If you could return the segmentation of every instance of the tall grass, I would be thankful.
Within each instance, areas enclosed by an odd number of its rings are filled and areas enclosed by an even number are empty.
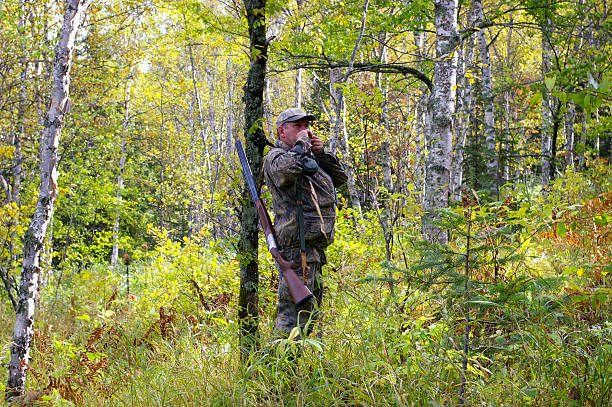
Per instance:
[[[416,266],[428,256],[418,245],[410,244],[410,236],[404,236],[403,252],[397,263],[409,266],[404,268],[383,263],[382,237],[373,225],[340,215],[339,239],[329,251],[323,312],[313,336],[299,340],[277,339],[272,330],[275,313],[276,274],[268,256],[261,254],[260,350],[252,355],[247,365],[241,365],[236,315],[237,266],[227,241],[203,247],[192,242],[177,243],[161,239],[156,250],[139,256],[130,267],[130,297],[125,294],[125,268],[114,272],[99,264],[81,272],[64,270],[64,280],[56,295],[54,285],[42,291],[28,379],[28,398],[33,405],[128,406],[449,406],[458,404],[462,369],[462,339],[465,328],[464,304],[458,288],[438,283],[422,284],[434,266],[422,269]],[[508,238],[487,234],[487,247],[478,254],[472,285],[475,299],[467,371],[466,404],[474,406],[604,406],[612,404],[612,335],[610,281],[603,265],[591,274],[585,263],[594,261],[589,244],[563,252],[558,248],[573,242],[545,235],[561,217],[544,222],[544,230],[529,229],[546,214],[545,202],[522,212],[521,202],[515,202],[503,210],[522,214]],[[14,316],[6,300],[0,303],[1,377],[4,383]],[[520,243],[521,255],[509,258],[495,280],[492,253],[501,256],[512,245]],[[605,234],[606,229],[578,225],[573,233]],[[550,253],[555,246],[557,253],[571,253],[571,273],[558,269],[570,261]],[[396,297],[390,296],[387,281],[389,266],[396,280]],[[462,253],[461,238],[455,239],[453,251]],[[557,213],[572,203],[555,202]],[[588,216],[604,216],[599,211]],[[519,232],[530,240],[517,237]]]

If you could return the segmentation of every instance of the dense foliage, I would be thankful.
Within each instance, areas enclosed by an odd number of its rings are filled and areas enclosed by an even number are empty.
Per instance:
[[[241,253],[238,244],[242,206],[242,179],[232,143],[245,133],[243,95],[250,59],[244,4],[236,2],[95,1],[77,41],[71,79],[71,103],[60,145],[58,197],[42,258],[43,270],[25,402],[37,405],[459,405],[609,405],[612,401],[612,219],[610,23],[606,1],[595,0],[542,3],[530,1],[483,1],[484,20],[476,21],[470,1],[459,9],[458,73],[449,207],[438,212],[435,222],[449,235],[448,245],[422,240],[423,197],[431,92],[435,55],[434,5],[428,1],[370,1],[362,39],[359,35],[365,2],[315,0],[293,3],[265,2],[269,47],[262,128],[273,141],[275,116],[286,107],[300,104],[319,118],[313,129],[327,141],[339,140],[338,152],[354,174],[356,190],[340,189],[336,242],[329,248],[323,318],[313,336],[299,341],[276,339],[273,332],[278,274],[268,253],[259,250],[259,350],[241,364],[237,310]],[[36,205],[40,143],[63,4],[53,1],[8,0],[0,3],[0,295],[0,377],[5,377],[18,291],[24,235]],[[475,37],[483,30],[487,37],[495,121],[494,149],[486,147],[486,73]],[[486,164],[494,160],[499,170],[492,174]],[[345,104],[337,104],[339,88]]]

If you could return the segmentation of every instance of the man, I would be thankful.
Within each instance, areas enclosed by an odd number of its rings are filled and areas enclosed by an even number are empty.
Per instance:
[[[278,138],[275,142],[274,147],[265,157],[264,166],[265,181],[271,193],[275,215],[275,229],[281,253],[286,260],[293,262],[296,271],[314,295],[314,299],[299,307],[295,306],[284,278],[279,280],[278,301],[278,311],[274,330],[284,335],[288,335],[294,327],[299,326],[306,336],[312,331],[312,326],[317,317],[323,294],[323,289],[321,268],[326,263],[325,248],[333,242],[336,210],[336,193],[335,188],[345,183],[347,179],[346,173],[335,155],[325,152],[321,138],[313,134],[309,127],[310,123],[316,118],[297,108],[291,108],[282,112],[278,117],[276,124]]]

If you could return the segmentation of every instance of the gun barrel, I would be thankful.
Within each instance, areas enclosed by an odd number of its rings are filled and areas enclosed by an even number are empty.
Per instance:
[[[245,151],[240,140],[237,140],[235,143],[236,148],[240,161],[241,165],[253,202],[257,202],[259,196],[250,167],[248,161],[246,157]]]

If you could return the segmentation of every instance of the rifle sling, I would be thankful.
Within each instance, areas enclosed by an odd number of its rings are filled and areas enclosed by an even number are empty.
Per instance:
[[[303,205],[302,186],[304,179],[303,175],[296,179],[295,187],[296,191],[296,198],[298,221],[298,231],[300,248],[301,260],[301,264],[303,276],[303,280],[306,285],[307,283],[307,277],[306,272],[308,268],[306,258],[305,230],[304,218]]]

